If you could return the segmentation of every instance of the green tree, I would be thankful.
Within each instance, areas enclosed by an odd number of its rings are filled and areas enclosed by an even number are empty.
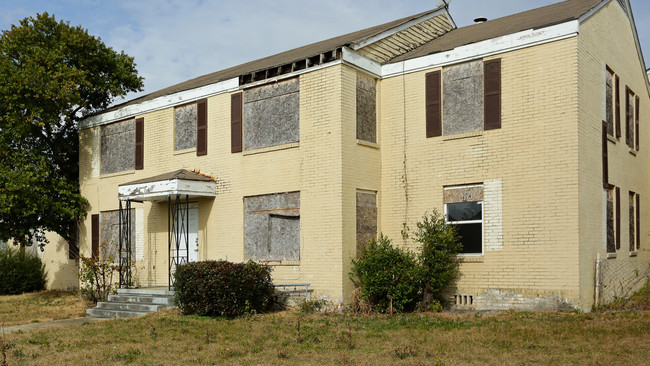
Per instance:
[[[70,26],[69,22],[57,21],[53,15],[45,13],[23,19],[0,36],[0,240],[14,239],[17,243],[24,244],[35,240],[45,244],[44,231],[53,231],[68,239],[74,238],[74,222],[86,214],[87,200],[79,193],[78,142],[78,123],[82,118],[106,108],[118,97],[124,96],[129,92],[142,90],[143,80],[138,74],[132,57],[114,50],[79,26]]]
[[[458,254],[462,248],[462,244],[454,226],[447,224],[442,216],[435,209],[432,214],[425,213],[421,220],[417,224],[417,228],[413,235],[413,240],[421,245],[420,250],[420,261],[423,268],[424,277],[422,282],[424,283],[422,305],[423,309],[428,309],[431,305],[434,299],[438,301],[442,300],[441,293],[455,280],[458,275],[458,269],[459,263],[457,259]]]

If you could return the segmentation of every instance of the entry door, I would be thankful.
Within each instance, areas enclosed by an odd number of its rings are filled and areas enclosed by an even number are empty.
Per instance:
[[[185,248],[184,244],[184,238],[182,239],[179,251],[177,254],[174,247],[174,256],[182,258],[188,258],[189,262],[198,262],[199,250],[198,243],[199,239],[198,232],[198,207],[195,205],[190,205],[190,208],[188,209],[189,223],[188,234],[189,232],[189,257]],[[176,223],[177,227],[182,227],[179,221],[182,215],[176,215]],[[178,209],[184,209],[179,207]]]

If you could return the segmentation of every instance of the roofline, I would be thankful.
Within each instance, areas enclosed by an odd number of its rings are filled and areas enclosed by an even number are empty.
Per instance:
[[[239,86],[239,78],[234,78],[206,86],[179,92],[136,104],[126,106],[116,110],[87,117],[80,124],[80,130],[107,124],[168,108],[189,103],[200,99],[244,89],[259,85],[295,77],[305,73],[341,64],[347,65],[382,79],[463,62],[502,53],[565,39],[577,36],[579,29],[579,20],[570,21],[538,29],[531,29],[459,47],[451,50],[389,64],[382,65],[362,55],[347,47],[343,47],[342,58],[325,64],[253,83]]]
[[[429,55],[383,65],[381,73],[382,79],[420,71],[468,61],[493,55],[565,39],[577,36],[579,31],[579,20],[572,20],[567,22],[537,29],[530,29],[458,47],[452,50],[440,52]]]
[[[372,44],[380,41],[414,25],[418,24],[440,15],[446,15],[452,26],[452,30],[456,28],[456,26],[448,12],[444,6],[435,10],[430,13],[418,18],[413,19],[407,22],[393,28],[380,33],[374,36],[369,37],[361,41],[352,43],[349,47],[353,50],[357,50],[365,47]]]

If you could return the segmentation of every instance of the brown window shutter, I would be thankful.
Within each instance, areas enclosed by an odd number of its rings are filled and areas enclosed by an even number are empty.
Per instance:
[[[92,259],[99,259],[99,214],[92,214],[91,217],[91,231]]]
[[[202,99],[197,101],[197,146],[196,155],[199,156],[207,155],[207,99]]]
[[[637,250],[641,249],[641,205],[640,207],[641,201],[641,197],[637,192],[636,197],[636,248]]]
[[[501,59],[496,59],[487,61],[484,64],[484,113],[485,117],[484,126],[485,130],[497,129],[501,128]]]
[[[144,153],[143,149],[144,137],[144,118],[136,118],[136,131],[135,154],[135,170],[143,170],[143,163]]]
[[[620,97],[620,82],[619,77],[617,74],[615,81],[615,114],[616,134],[616,138],[620,138],[622,134],[621,131],[621,120]]]
[[[627,87],[626,89],[625,100],[625,112],[626,120],[625,118],[626,128],[626,144],[631,147],[632,142],[632,138],[630,125],[630,121],[632,110],[631,112],[629,107],[630,99],[630,91]]]
[[[615,194],[615,201],[616,229],[616,249],[618,250],[620,249],[621,241],[621,216],[620,193],[620,187],[616,187]]]
[[[639,123],[640,105],[640,101],[639,96],[636,96],[635,101],[635,145],[637,152],[639,149],[639,140],[640,142],[639,135]]]
[[[231,94],[231,153],[235,153],[242,152],[242,119],[242,107],[243,97],[242,93]]]
[[[442,121],[441,98],[441,71],[436,71],[425,74],[425,89],[426,111],[426,138],[441,136],[442,134]]]
[[[608,174],[608,137],[607,139],[608,133],[608,125],[607,121],[602,121],[602,158],[603,180],[603,186],[605,189],[609,189]]]

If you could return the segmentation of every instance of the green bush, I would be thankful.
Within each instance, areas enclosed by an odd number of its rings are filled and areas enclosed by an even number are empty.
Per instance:
[[[195,314],[205,316],[217,316],[234,317],[246,314],[254,311],[259,312],[267,310],[271,304],[275,291],[270,275],[271,271],[270,267],[257,264],[251,261],[247,263],[234,263],[226,261],[205,261],[201,262],[192,262],[178,267],[174,275],[175,304],[185,314]]]
[[[40,258],[36,255],[26,251],[24,248],[15,248],[8,247],[4,248],[0,248],[0,295],[13,295],[28,292],[33,292],[45,290],[46,280],[46,275],[44,266]]]
[[[372,239],[367,246],[362,249],[358,259],[352,261],[352,270],[350,275],[355,285],[360,291],[361,298],[369,303],[373,309],[379,312],[412,310],[422,297],[422,267],[418,265],[418,261],[415,254],[392,246],[391,240],[382,234],[378,240]]]
[[[393,247],[390,239],[381,234],[379,240],[371,240],[368,246],[363,248],[358,259],[353,261],[350,276],[362,301],[364,301],[375,311],[385,312],[391,309],[397,311],[410,311],[418,304],[422,310],[438,311],[441,309],[442,293],[458,276],[458,265],[457,256],[461,248],[460,240],[453,225],[447,225],[435,210],[431,215],[425,214],[421,222],[417,222],[417,229],[413,235],[413,240],[421,245],[419,254]],[[410,236],[406,232],[405,239]]]
[[[420,222],[417,223],[417,229],[413,235],[415,242],[421,244],[419,257],[423,270],[424,278],[423,299],[422,308],[428,309],[437,302],[443,302],[442,293],[456,278],[458,274],[458,265],[457,256],[462,247],[459,237],[454,226],[445,223],[444,217],[441,217],[435,209],[431,215],[425,214]]]

